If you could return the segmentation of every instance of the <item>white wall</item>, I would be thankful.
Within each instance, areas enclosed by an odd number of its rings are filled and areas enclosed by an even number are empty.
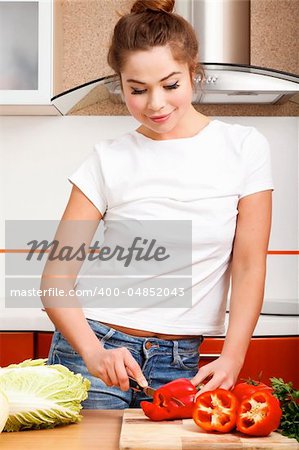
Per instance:
[[[0,205],[1,216],[0,225],[0,246],[4,249],[4,219],[59,219],[63,213],[69,194],[71,186],[67,178],[78,166],[92,150],[94,143],[104,138],[114,137],[136,127],[136,123],[131,117],[98,117],[94,116],[48,117],[30,117],[0,117],[1,160],[0,175],[1,182]],[[255,126],[268,138],[271,147],[273,172],[275,187],[273,205],[273,225],[269,249],[274,250],[295,250],[299,248],[298,224],[299,217],[298,198],[298,119],[290,117],[223,117],[218,119],[229,122]],[[298,297],[298,256],[268,256],[268,272],[266,290],[266,298],[270,299],[295,301]],[[0,254],[0,297],[4,297],[4,255]]]
[[[92,150],[95,143],[102,139],[113,137],[121,134],[130,128],[134,128],[135,121],[129,117],[112,118],[108,117],[81,117],[77,116],[69,117],[4,117],[0,118],[1,127],[0,132],[2,145],[1,164],[0,174],[4,184],[6,193],[4,202],[5,214],[5,219],[59,219],[63,211],[70,192],[71,186],[67,178],[81,163]]]

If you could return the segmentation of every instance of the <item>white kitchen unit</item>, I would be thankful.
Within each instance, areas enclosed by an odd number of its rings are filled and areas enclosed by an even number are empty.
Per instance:
[[[0,298],[0,332],[5,331],[46,331],[50,332],[54,331],[54,326],[45,311],[42,310],[42,303],[40,308],[5,308],[5,298]],[[298,316],[261,315],[259,319],[253,334],[254,337],[260,336],[281,336],[294,336],[298,335]],[[228,326],[228,314],[226,314],[225,325],[226,331]],[[225,333],[218,336],[223,337]]]
[[[48,115],[58,115],[59,113],[51,103],[51,98],[53,90],[53,0],[24,0],[20,1],[0,0],[0,52],[1,56],[0,63],[0,115],[20,115],[24,114],[37,115],[43,114]]]

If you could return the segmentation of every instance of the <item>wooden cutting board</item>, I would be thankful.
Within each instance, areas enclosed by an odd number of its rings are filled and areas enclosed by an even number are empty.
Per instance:
[[[264,449],[269,450],[292,450],[299,449],[299,445],[297,441],[286,437],[276,432],[271,433],[268,437],[259,438],[242,435],[236,432],[223,434],[208,433],[201,429],[194,423],[192,419],[158,422],[152,422],[146,417],[141,409],[126,409],[124,412],[120,438],[120,450],[191,450],[239,450],[243,449],[252,450],[260,450]]]

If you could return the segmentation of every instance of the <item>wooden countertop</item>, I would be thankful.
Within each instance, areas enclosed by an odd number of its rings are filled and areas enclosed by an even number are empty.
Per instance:
[[[226,448],[233,448],[253,450],[258,448],[266,450],[299,449],[299,444],[293,439],[289,439],[277,433],[273,433],[267,438],[257,438],[229,434],[224,435],[208,434],[204,431],[194,430],[189,420],[181,421],[175,421],[170,424],[165,422],[161,423],[147,421],[140,409],[128,409],[126,410],[82,410],[83,419],[80,423],[59,427],[49,430],[40,430],[0,433],[0,450],[7,450],[116,450],[120,450],[120,437],[122,421],[124,415],[124,428],[122,432],[122,448],[141,449],[171,449],[178,448],[212,450],[218,450]]]
[[[119,450],[119,440],[123,411],[121,410],[82,410],[83,419],[79,424],[75,424],[59,427],[49,430],[39,430],[5,433],[7,432],[0,433],[0,446],[1,450],[65,450],[69,449],[74,450]]]

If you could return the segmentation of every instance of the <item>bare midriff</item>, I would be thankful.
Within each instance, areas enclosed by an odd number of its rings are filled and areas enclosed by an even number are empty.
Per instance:
[[[189,339],[196,338],[199,336],[197,335],[171,335],[162,333],[158,333],[147,331],[130,328],[117,325],[103,322],[100,322],[103,324],[118,331],[125,333],[129,335],[140,337],[153,337],[164,340],[174,340]]]

